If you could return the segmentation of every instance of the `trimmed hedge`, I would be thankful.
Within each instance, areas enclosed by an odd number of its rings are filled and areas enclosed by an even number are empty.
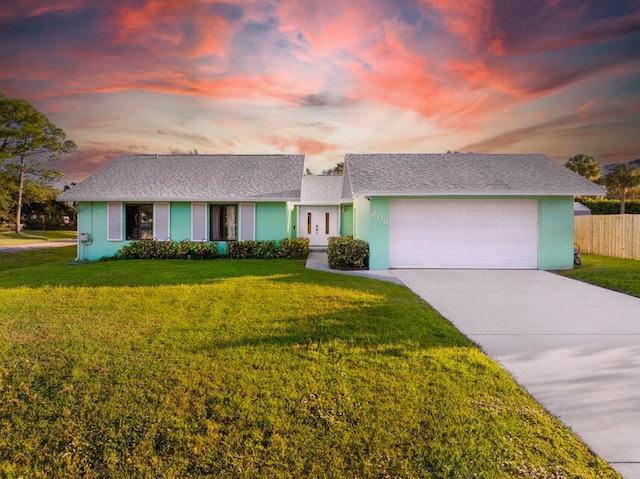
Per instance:
[[[120,259],[192,259],[196,260],[213,259],[224,257],[235,259],[273,259],[277,258],[286,259],[297,259],[304,258],[308,255],[309,247],[309,240],[304,238],[286,239],[278,241],[234,241],[221,245],[217,242],[193,242],[185,240],[179,242],[150,240],[136,241],[124,246],[116,253],[115,258]]]
[[[141,240],[143,241],[136,241],[124,246],[116,253],[115,258],[121,259],[212,259],[220,257],[217,242],[208,243],[202,242],[192,242],[188,240],[184,240],[179,242],[173,241]]]
[[[343,237],[330,237],[328,240],[328,261],[330,268],[342,270],[357,270],[368,269],[369,257],[369,244],[362,240],[355,239],[351,236]]]
[[[277,242],[272,240],[270,241],[251,241],[229,242],[228,249],[229,257],[235,259],[246,259],[250,258],[257,259],[301,259],[307,257],[309,250],[309,240],[306,238],[299,238],[295,239],[284,239]]]
[[[620,214],[620,200],[612,199],[607,199],[579,198],[576,200],[591,210],[591,215],[599,215]],[[640,200],[625,200],[625,214],[640,214]]]

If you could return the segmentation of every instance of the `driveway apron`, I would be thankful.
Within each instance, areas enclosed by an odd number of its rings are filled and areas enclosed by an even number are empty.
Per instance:
[[[499,363],[544,406],[577,434],[590,448],[607,461],[626,478],[640,478],[640,299],[559,276],[549,272],[528,270],[393,270],[394,275],[425,300]]]

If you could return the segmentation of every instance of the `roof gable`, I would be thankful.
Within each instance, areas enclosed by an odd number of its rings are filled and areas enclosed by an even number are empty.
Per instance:
[[[59,200],[86,201],[296,201],[300,200],[301,180],[304,170],[304,155],[125,155],[111,162],[78,184],[59,196]]]
[[[315,204],[319,205],[334,204],[340,204],[342,193],[343,179],[343,175],[305,175],[302,179],[302,190],[300,202],[306,204]]]
[[[345,168],[348,172],[352,195],[358,196],[469,195],[554,195],[563,196],[586,195],[598,196],[604,194],[604,189],[571,171],[542,154],[469,154],[348,154],[345,158]]]

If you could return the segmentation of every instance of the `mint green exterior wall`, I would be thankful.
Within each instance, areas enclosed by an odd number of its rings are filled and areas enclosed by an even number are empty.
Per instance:
[[[538,199],[538,268],[544,270],[569,269],[573,268],[573,248],[574,228],[573,197],[568,196],[558,197],[528,197],[524,196],[512,197],[482,196],[471,197],[459,196],[440,196],[436,197],[402,197],[402,199]],[[373,197],[369,199],[355,197],[353,211],[354,219],[354,237],[368,242],[370,247],[370,269],[389,269],[389,217],[391,197]]]
[[[90,233],[92,240],[90,244],[78,243],[78,259],[92,261],[114,256],[123,246],[131,243],[131,241],[107,241],[107,202],[85,202],[78,205],[78,233]],[[288,237],[289,216],[290,212],[285,202],[275,202],[271,203],[255,203],[255,240],[279,240]],[[175,202],[170,204],[170,228],[171,240],[179,241],[191,238],[191,202]],[[124,236],[124,223],[123,225],[123,238]],[[224,247],[223,241],[220,248]]]
[[[386,197],[372,197],[370,201],[369,236],[376,240],[369,243],[370,253],[369,268],[373,270],[380,269],[389,269],[389,225],[390,199]]]
[[[173,241],[189,240],[191,237],[191,203],[187,202],[170,203],[170,234]]]
[[[82,261],[86,260],[93,261],[114,256],[116,252],[130,241],[107,241],[107,202],[89,202],[87,203],[79,203],[78,212],[78,233],[90,233],[92,240],[89,244],[78,243],[78,259]]]
[[[368,242],[369,232],[369,217],[370,207],[369,200],[363,197],[354,197],[353,202],[353,213],[354,217],[353,226],[354,229],[353,233],[355,238],[362,239]]]
[[[288,212],[286,203],[281,202],[277,203],[256,203],[256,213],[255,240],[276,240],[283,239],[288,237]]]
[[[353,219],[354,218],[353,211],[353,205],[349,204],[343,204],[340,208],[341,213],[340,216],[340,236],[353,235],[354,228]]]
[[[573,269],[574,223],[573,197],[546,197],[539,200],[539,219],[538,268],[544,270]]]
[[[390,199],[386,197],[372,197],[368,199],[364,197],[356,197],[353,204],[354,228],[354,237],[361,239],[369,243],[370,253],[369,268],[373,270],[378,269],[388,269],[389,265],[389,209]]]

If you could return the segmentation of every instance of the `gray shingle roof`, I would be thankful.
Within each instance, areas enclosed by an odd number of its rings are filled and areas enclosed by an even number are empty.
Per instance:
[[[343,183],[343,175],[337,175],[317,176],[311,175],[307,175],[302,178],[302,192],[300,202],[304,204],[313,204],[322,205],[333,204],[331,205],[339,204],[341,200]]]
[[[556,195],[560,196],[586,195],[599,196],[605,193],[604,189],[571,171],[542,154],[346,154],[345,159],[345,170],[353,195],[358,196],[462,195]]]
[[[113,161],[58,197],[62,201],[299,201],[301,192],[301,181],[304,171],[304,155],[126,155]]]

